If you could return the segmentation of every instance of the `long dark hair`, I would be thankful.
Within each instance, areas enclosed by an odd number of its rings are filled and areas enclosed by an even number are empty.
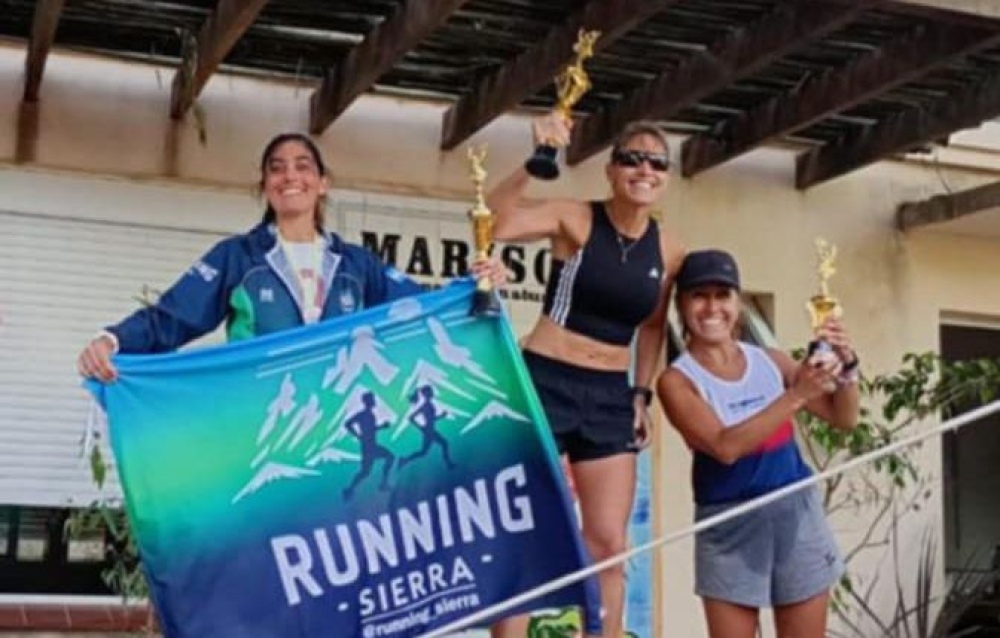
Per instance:
[[[275,136],[266,145],[261,157],[260,166],[261,175],[258,188],[263,193],[264,181],[269,161],[277,148],[287,142],[297,142],[301,144],[308,150],[314,161],[321,177],[327,177],[327,170],[320,151],[313,141],[306,134],[295,132],[286,132]],[[314,214],[314,222],[317,230],[322,231],[324,218],[325,195],[318,200]],[[276,212],[268,201],[263,217],[263,222],[272,223],[276,221]]]

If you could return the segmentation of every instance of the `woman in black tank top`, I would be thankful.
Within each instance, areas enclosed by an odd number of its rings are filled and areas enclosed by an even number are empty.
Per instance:
[[[553,258],[540,319],[523,341],[525,359],[560,451],[570,467],[567,476],[579,500],[584,540],[595,562],[607,559],[627,550],[629,521],[636,483],[636,454],[652,440],[647,412],[652,378],[659,364],[671,283],[685,252],[678,241],[650,216],[668,181],[670,164],[666,134],[652,122],[636,122],[624,128],[615,142],[605,170],[611,195],[604,201],[566,199],[532,200],[523,196],[531,178],[523,166],[492,189],[487,203],[495,214],[495,239],[512,243],[548,240]],[[621,566],[600,573],[601,602],[604,609],[604,636],[623,635],[624,573]],[[554,113],[533,122],[535,142],[561,147],[569,144],[571,123]],[[494,625],[493,638],[519,638],[526,635],[527,618],[518,616]],[[587,618],[587,632],[595,632],[599,620]]]

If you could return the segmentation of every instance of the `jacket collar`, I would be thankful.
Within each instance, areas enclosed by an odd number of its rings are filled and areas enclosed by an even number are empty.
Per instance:
[[[288,261],[277,240],[277,227],[273,222],[262,222],[250,231],[249,235],[255,239],[263,255],[264,260],[283,283],[295,301],[302,317],[307,316],[303,304],[303,293]],[[324,311],[322,317],[329,316],[326,311],[329,307],[329,294],[333,280],[340,264],[344,242],[336,233],[322,232],[321,237],[324,243],[321,268],[321,276],[324,283],[323,300]]]
[[[248,233],[253,239],[260,249],[262,253],[266,254],[272,250],[277,244],[277,227],[275,223],[262,221],[254,227]],[[335,233],[328,231],[323,231],[320,235],[324,243],[324,247],[327,252],[338,254],[343,252],[344,242],[340,236]]]

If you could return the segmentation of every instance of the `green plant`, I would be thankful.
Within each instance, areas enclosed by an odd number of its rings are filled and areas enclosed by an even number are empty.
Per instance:
[[[149,594],[149,589],[139,561],[139,553],[122,502],[116,498],[102,498],[93,502],[87,508],[76,511],[67,519],[65,533],[68,538],[78,538],[99,536],[105,539],[105,560],[108,567],[100,574],[107,588],[120,595],[125,603],[146,599]],[[94,445],[90,455],[91,476],[99,489],[103,489],[109,469],[99,446]]]
[[[824,470],[846,458],[862,455],[895,441],[925,419],[940,414],[947,416],[970,404],[987,403],[995,398],[1000,382],[1000,361],[986,359],[948,363],[934,353],[904,355],[901,368],[892,373],[859,380],[862,402],[858,426],[850,431],[838,430],[807,413],[801,415],[805,436],[806,452],[818,470]],[[912,460],[912,449],[875,460],[866,476],[876,475],[887,478],[894,487],[901,488],[910,487],[921,478]],[[825,485],[824,504],[829,512],[860,503],[859,495],[880,496],[883,488],[859,494],[856,490],[844,489],[850,478],[842,474],[828,480]]]
[[[899,543],[899,525],[904,518],[918,512],[933,493],[934,479],[913,460],[918,448],[911,448],[881,458],[858,472],[838,475],[826,480],[822,487],[825,509],[831,514],[847,509],[869,513],[868,524],[857,542],[844,550],[847,572],[833,593],[832,611],[855,636],[868,635],[855,619],[864,618],[886,636],[930,636],[931,591],[937,543],[925,537],[922,557],[917,567],[916,605],[907,607],[907,597],[900,580]],[[995,399],[1000,385],[1000,361],[988,359],[947,362],[934,353],[904,355],[900,370],[859,380],[862,402],[858,427],[850,431],[836,430],[805,412],[801,417],[805,452],[814,467],[823,471],[849,458],[859,456],[892,443],[910,434],[926,419],[940,415],[946,418],[972,405],[987,403]],[[879,566],[890,560],[897,597],[895,609],[888,619],[883,619],[870,604],[879,579],[876,568],[864,583],[851,566],[863,555],[867,567],[872,566],[872,551]],[[917,625],[909,627],[912,618]]]
[[[127,515],[119,498],[110,497],[96,500],[87,507],[73,512],[66,521],[64,533],[67,538],[103,538],[105,542],[105,566],[101,574],[102,580],[109,589],[121,597],[123,606],[148,599],[149,590]],[[108,468],[99,447],[96,443],[91,450],[89,461],[93,480],[99,489],[103,489],[107,475]],[[152,635],[155,629],[155,616],[149,607],[144,628],[140,630],[139,635]]]
[[[122,597],[124,603],[147,599],[148,586],[141,568],[138,551],[129,525],[129,521],[120,501],[114,498],[96,500],[87,508],[75,511],[66,522],[65,535],[70,538],[92,537],[99,536],[105,539],[107,566],[102,573],[102,579],[108,588]],[[107,473],[107,467],[99,448],[95,444],[90,457],[92,476],[99,488],[103,488]]]

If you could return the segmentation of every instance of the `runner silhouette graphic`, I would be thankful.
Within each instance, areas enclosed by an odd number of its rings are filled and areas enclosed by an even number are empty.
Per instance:
[[[422,447],[416,452],[401,458],[399,465],[400,470],[408,463],[420,457],[426,456],[435,444],[440,447],[446,466],[451,469],[457,466],[451,458],[448,441],[436,430],[437,420],[450,417],[449,413],[445,411],[438,412],[437,407],[433,400],[435,390],[429,385],[424,385],[417,390],[411,398],[411,402],[423,401],[410,415],[410,421],[421,430],[423,437]]]
[[[351,484],[343,490],[343,497],[349,500],[352,496],[355,488],[371,471],[375,461],[379,459],[383,459],[383,466],[382,479],[378,489],[385,491],[389,489],[388,478],[396,457],[387,449],[379,444],[377,440],[378,431],[390,427],[389,421],[379,424],[375,412],[376,396],[369,391],[362,395],[363,408],[348,418],[344,425],[347,430],[358,439],[361,445],[361,465]]]

